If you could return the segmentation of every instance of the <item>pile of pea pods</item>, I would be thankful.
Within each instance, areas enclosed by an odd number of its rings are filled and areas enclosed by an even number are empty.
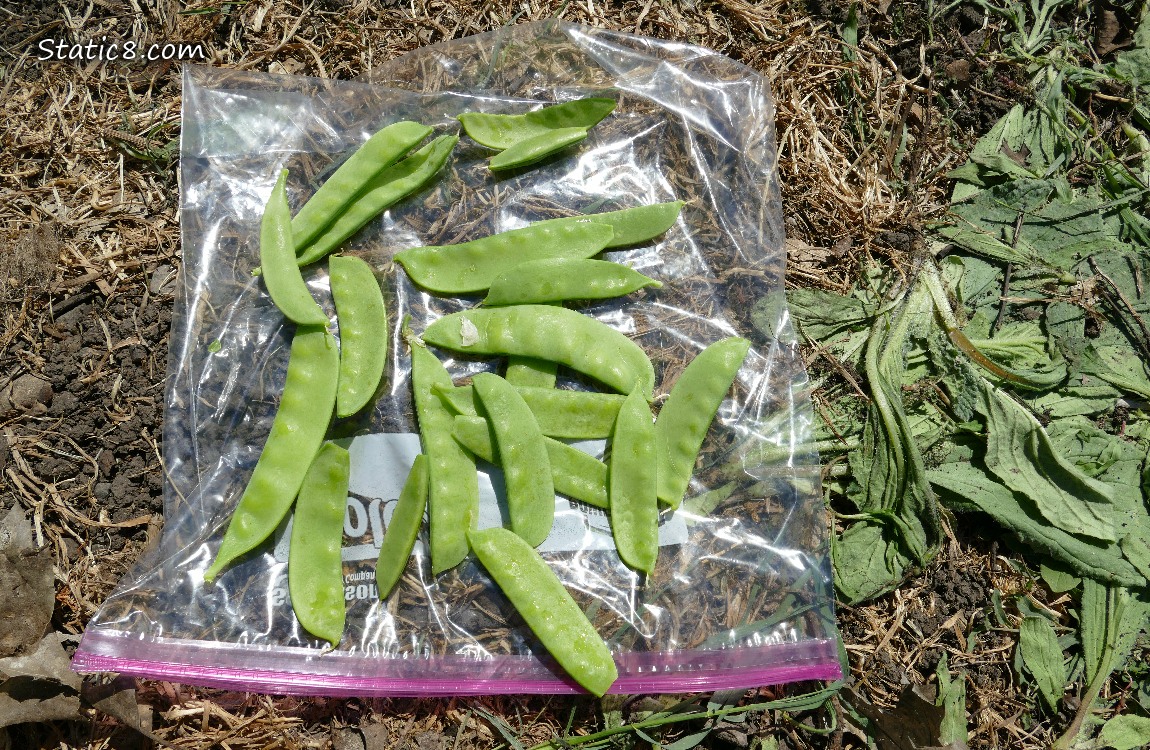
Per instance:
[[[450,570],[473,553],[556,661],[587,691],[602,696],[618,676],[607,645],[536,549],[551,533],[557,493],[607,511],[619,559],[640,575],[650,575],[657,562],[660,507],[678,508],[687,490],[700,447],[750,348],[748,340],[732,336],[710,345],[685,367],[654,417],[655,370],[645,351],[625,334],[563,303],[625,296],[663,284],[624,265],[593,258],[604,250],[652,241],[675,225],[684,203],[676,201],[610,212],[555,219],[453,245],[404,249],[393,257],[417,286],[437,296],[486,295],[479,306],[439,318],[419,335],[404,332],[411,349],[411,378],[422,453],[413,464],[382,542],[375,578],[381,598],[387,598],[407,567],[426,512],[432,574]],[[204,580],[211,582],[224,568],[268,539],[294,505],[288,564],[289,597],[301,626],[337,647],[345,626],[341,547],[350,468],[349,451],[325,439],[332,419],[352,416],[370,404],[384,375],[388,321],[383,296],[371,266],[356,256],[329,255],[373,218],[437,176],[460,137],[443,134],[407,156],[433,129],[413,122],[399,122],[381,129],[345,161],[292,217],[286,194],[287,170],[280,173],[260,223],[260,274],[270,298],[295,328],[283,394],[267,441]],[[488,162],[491,171],[522,169],[576,145],[615,108],[612,99],[589,98],[515,115],[465,113],[458,118],[467,137],[498,152]],[[479,507],[477,457],[503,468],[510,528],[476,529]],[[469,355],[506,357],[504,375],[477,373],[468,385],[456,385],[431,347]],[[305,285],[300,268],[327,259],[339,341],[329,330],[330,319]],[[555,388],[559,365],[604,386],[603,392]],[[562,441],[608,438],[611,450],[605,463]]]

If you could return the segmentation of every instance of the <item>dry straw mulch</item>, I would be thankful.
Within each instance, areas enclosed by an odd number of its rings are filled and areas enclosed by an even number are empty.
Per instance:
[[[789,256],[788,283],[846,290],[866,255],[884,256],[900,266],[916,243],[888,241],[891,236],[914,238],[924,220],[939,213],[945,203],[944,171],[958,163],[948,124],[933,107],[931,73],[922,67],[911,77],[870,37],[859,48],[845,50],[837,25],[841,9],[813,16],[803,4],[781,0],[649,0],[503,3],[426,1],[150,2],[143,0],[38,1],[16,10],[1,6],[0,174],[0,512],[19,504],[55,559],[56,629],[77,635],[104,596],[158,532],[162,518],[160,444],[163,378],[175,275],[180,267],[175,150],[181,105],[178,64],[37,61],[37,45],[44,39],[202,42],[212,65],[321,77],[353,79],[382,61],[427,44],[548,17],[709,46],[749,65],[773,82]],[[149,714],[156,740],[185,748],[487,747],[506,741],[486,715],[502,717],[525,745],[546,739],[569,723],[576,733],[601,727],[600,705],[584,699],[305,700],[237,694],[142,682],[135,696]],[[919,588],[845,615],[848,647],[862,689],[879,705],[893,705],[903,676],[926,682],[918,661],[934,644],[917,642],[908,626],[931,585],[929,575]],[[8,730],[14,747],[127,747],[134,740],[109,717],[93,712],[89,724],[26,725]],[[829,741],[786,724],[761,729],[799,748]],[[1007,703],[996,701],[975,723],[986,738],[999,734]],[[936,604],[951,609],[936,625],[961,630],[965,623],[952,601]],[[881,9],[864,3],[863,14],[881,15]]]

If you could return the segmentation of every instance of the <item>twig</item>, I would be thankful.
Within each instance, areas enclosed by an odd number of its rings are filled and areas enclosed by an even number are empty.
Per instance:
[[[1008,261],[1005,268],[1003,284],[999,310],[994,325],[994,330],[996,334],[1001,327],[1006,311],[1012,272],[1013,263]],[[1019,211],[1014,227],[1012,237],[1011,250],[1016,252],[1020,236],[1021,229],[1025,216],[1024,212]]]

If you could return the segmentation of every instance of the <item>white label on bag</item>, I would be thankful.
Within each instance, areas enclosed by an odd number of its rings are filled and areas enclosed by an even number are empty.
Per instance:
[[[373,560],[378,557],[381,542],[410,469],[421,449],[418,435],[409,433],[386,433],[361,436],[337,442],[349,449],[351,465],[342,557],[344,561]],[[556,495],[554,524],[548,538],[537,548],[540,552],[614,549],[607,511]],[[478,528],[508,525],[503,475],[498,467],[478,461],[479,497]],[[681,514],[660,515],[659,546],[683,543],[687,540],[687,527]],[[278,562],[287,562],[292,520],[290,516],[276,533],[275,557]],[[598,458],[603,456],[605,440],[574,442],[574,447]],[[421,532],[412,554],[423,554],[425,550],[425,535]]]

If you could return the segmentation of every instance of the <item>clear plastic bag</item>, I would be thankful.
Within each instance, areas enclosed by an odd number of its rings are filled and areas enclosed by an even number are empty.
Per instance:
[[[678,692],[840,677],[817,455],[810,448],[811,405],[782,294],[784,264],[782,212],[775,166],[773,103],[759,74],[705,48],[546,21],[416,50],[352,83],[195,67],[185,68],[181,159],[182,285],[172,328],[164,424],[165,526],[162,539],[92,617],[72,665],[79,671],[106,671],[244,690],[341,695],[564,693],[579,690],[554,664],[473,558],[433,579],[421,540],[395,593],[381,602],[374,587],[374,562],[391,507],[419,447],[410,392],[410,354],[398,330],[405,319],[417,335],[432,321],[478,300],[434,297],[414,287],[390,256],[404,247],[462,241],[547,218],[681,199],[688,202],[676,226],[652,244],[605,254],[664,282],[664,287],[579,308],[634,338],[656,364],[656,395],[664,395],[690,359],[714,340],[736,334],[750,338],[754,346],[709,432],[684,507],[662,517],[658,568],[644,581],[619,562],[603,515],[558,496],[556,528],[540,550],[610,645],[621,674],[611,692]],[[343,549],[348,621],[343,641],[335,650],[301,630],[286,594],[286,521],[272,542],[228,568],[212,586],[202,580],[269,431],[282,385],[292,331],[250,271],[257,265],[260,215],[280,168],[290,169],[289,195],[294,211],[347,153],[384,124],[410,118],[449,133],[461,111],[515,112],[590,94],[615,97],[619,106],[582,144],[537,167],[497,179],[485,168],[489,151],[463,138],[440,177],[369,225],[343,248],[370,261],[384,287],[392,323],[385,387],[365,415],[335,422],[330,433],[351,446],[353,466]],[[487,466],[481,525],[498,523],[498,472]],[[500,366],[495,360],[457,360],[438,352],[456,381]],[[332,313],[324,262],[304,273],[313,292]],[[559,388],[592,389],[595,385],[561,372]]]

